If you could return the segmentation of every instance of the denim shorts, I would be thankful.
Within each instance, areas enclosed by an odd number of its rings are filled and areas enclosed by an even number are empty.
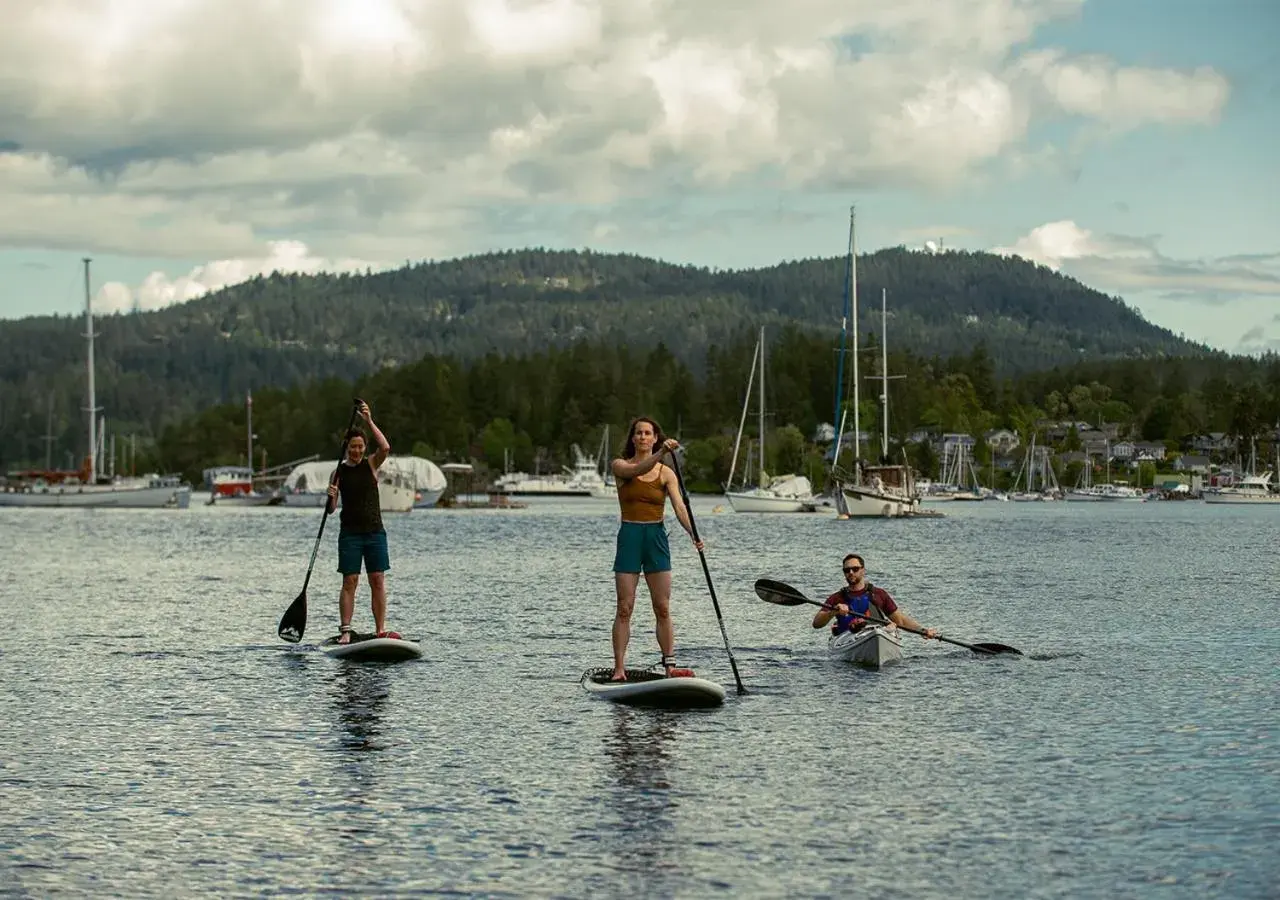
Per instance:
[[[615,560],[613,569],[615,573],[651,573],[671,570],[671,559],[667,532],[664,522],[639,523],[623,521],[620,525],[617,537]]]
[[[338,541],[338,572],[344,575],[360,574],[362,561],[367,573],[377,573],[389,570],[389,555],[387,539],[385,531],[361,533],[340,531]]]

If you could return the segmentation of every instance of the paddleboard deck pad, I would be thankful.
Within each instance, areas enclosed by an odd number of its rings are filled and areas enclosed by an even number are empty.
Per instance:
[[[372,634],[353,634],[348,644],[338,644],[336,636],[327,639],[319,646],[330,657],[359,661],[382,662],[395,662],[421,658],[423,654],[419,644],[409,640],[377,636]]]
[[[694,676],[669,676],[652,670],[626,669],[627,680],[622,682],[611,681],[613,669],[609,667],[586,670],[579,681],[587,692],[601,698],[627,705],[668,709],[708,708],[722,705],[726,691],[720,684]]]

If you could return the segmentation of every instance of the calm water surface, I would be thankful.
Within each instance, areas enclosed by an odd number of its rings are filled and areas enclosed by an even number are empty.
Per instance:
[[[379,667],[335,663],[309,646],[336,630],[335,532],[327,532],[311,585],[309,632],[297,647],[275,638],[277,619],[300,589],[318,520],[310,510],[71,511],[2,509],[4,748],[0,758],[0,892],[7,896],[265,894],[554,896],[1277,897],[1280,862],[1278,511],[1188,504],[964,504],[940,520],[840,522],[825,516],[736,516],[703,499],[694,505],[725,622],[748,693],[738,697],[696,554],[671,520],[676,573],[675,615],[680,659],[731,689],[722,709],[681,713],[633,711],[588,696],[577,682],[582,670],[609,662],[614,506],[549,502],[514,511],[424,511],[389,519],[391,626],[424,643],[424,661]],[[764,605],[750,590],[755,577],[776,577],[819,597],[840,585],[839,558],[852,549],[913,616],[955,638],[1014,644],[1025,658],[988,658],[904,634],[905,663],[877,674],[829,663],[810,611]],[[645,594],[635,616],[632,665],[658,661]],[[356,625],[371,626],[363,584]]]

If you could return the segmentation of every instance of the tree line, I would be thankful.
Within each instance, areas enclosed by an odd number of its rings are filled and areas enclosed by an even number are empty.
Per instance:
[[[313,454],[335,455],[355,397],[367,400],[396,452],[420,455],[438,462],[467,461],[497,473],[509,457],[517,470],[551,472],[573,463],[572,444],[593,456],[608,426],[611,456],[620,452],[631,416],[646,414],[686,445],[686,476],[700,490],[724,486],[745,401],[748,413],[743,442],[757,438],[757,393],[745,394],[757,336],[743,332],[732,342],[707,348],[704,364],[695,370],[661,344],[645,351],[624,344],[580,343],[527,354],[488,354],[473,360],[430,354],[410,364],[349,379],[333,378],[253,392],[254,467],[261,469]],[[1010,427],[1027,443],[1044,420],[1118,422],[1129,437],[1177,444],[1190,434],[1220,431],[1235,435],[1243,447],[1256,438],[1264,455],[1280,418],[1280,357],[1096,361],[1000,378],[988,350],[980,344],[964,355],[924,358],[900,351],[888,353],[889,383],[889,456],[898,459],[905,450],[922,474],[937,477],[938,462],[929,445],[906,442],[918,429],[979,435],[994,427]],[[820,424],[831,423],[834,411],[836,338],[790,327],[766,334],[766,471],[807,475],[820,488],[825,478],[827,443],[813,440]],[[170,426],[139,455],[140,466],[185,473],[194,483],[205,466],[246,462],[246,410],[243,400],[208,408]],[[863,429],[874,437],[864,456],[881,455],[879,388],[872,379],[881,374],[881,353],[872,334],[861,339],[859,415]],[[740,450],[735,483],[741,478],[745,447]],[[842,393],[851,404],[852,383],[844,384]]]

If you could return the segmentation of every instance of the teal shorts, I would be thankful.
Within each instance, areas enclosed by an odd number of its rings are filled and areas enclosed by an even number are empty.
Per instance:
[[[367,573],[385,572],[390,568],[387,538],[385,532],[355,533],[340,531],[338,541],[338,572],[344,575],[359,575],[362,562]]]
[[[671,570],[670,550],[665,522],[640,523],[622,522],[618,532],[613,572],[618,573],[653,573]]]

